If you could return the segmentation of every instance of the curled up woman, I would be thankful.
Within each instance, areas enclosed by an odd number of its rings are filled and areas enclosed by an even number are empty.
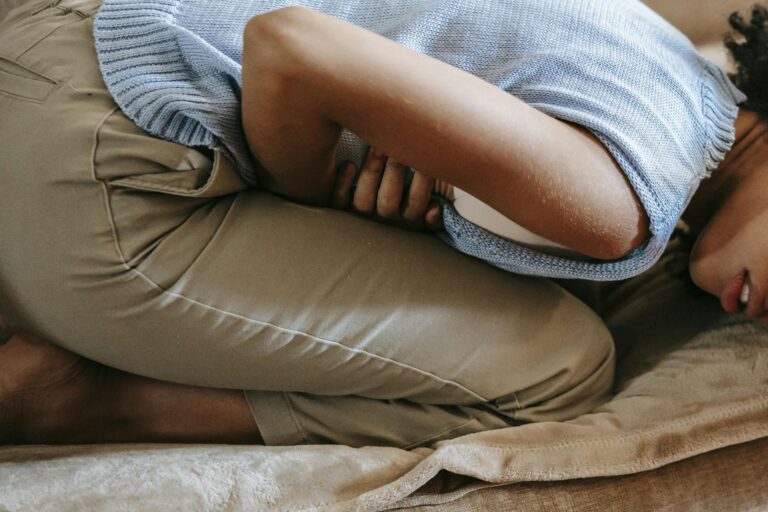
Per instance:
[[[40,109],[67,102],[99,111],[75,118],[71,106],[40,118],[29,102],[1,97],[9,116],[39,130],[73,126],[49,144],[58,165],[40,166],[48,147],[10,153],[17,169],[1,192],[0,206],[45,235],[45,243],[4,225],[3,238],[16,240],[0,249],[0,272],[13,324],[36,335],[17,336],[0,351],[0,442],[169,441],[380,444],[409,448],[460,435],[533,421],[562,421],[592,410],[610,397],[615,355],[610,335],[593,313],[546,278],[604,281],[630,279],[657,263],[681,217],[697,237],[689,265],[692,282],[721,301],[722,308],[768,324],[768,164],[766,8],[729,20],[738,34],[728,43],[740,70],[733,80],[699,54],[689,40],[638,0],[343,1],[167,0],[86,0],[96,17],[65,25],[51,37],[69,49],[52,62],[56,48],[29,39],[24,70],[44,64],[73,86],[52,91]],[[192,170],[212,153],[225,159],[251,189],[214,198],[142,188],[150,168],[189,161]],[[454,252],[425,235],[373,225],[331,207],[439,236]],[[29,261],[47,250],[64,256],[31,272]],[[42,9],[18,23],[53,23],[54,11]],[[51,213],[44,217],[18,191],[41,196]],[[14,149],[13,130],[1,131]],[[264,190],[301,204],[278,201]],[[161,149],[147,158],[133,153]]]

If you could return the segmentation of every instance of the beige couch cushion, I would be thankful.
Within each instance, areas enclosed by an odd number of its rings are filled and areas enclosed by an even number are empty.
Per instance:
[[[768,439],[762,439],[697,456],[653,471],[616,477],[566,481],[557,483],[545,482],[532,482],[484,489],[466,495],[455,501],[439,505],[440,512],[494,511],[557,512],[626,512],[671,510],[688,512],[737,511],[763,511],[768,509]],[[445,478],[442,483],[446,488],[471,485],[467,480]],[[417,506],[407,509],[411,512],[435,512],[435,506]]]

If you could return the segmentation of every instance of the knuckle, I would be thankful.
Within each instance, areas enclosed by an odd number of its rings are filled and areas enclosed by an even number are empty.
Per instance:
[[[371,201],[355,198],[353,201],[353,207],[356,212],[363,215],[371,215],[374,211],[374,206]]]
[[[377,211],[378,215],[385,219],[392,220],[399,217],[399,203],[398,203],[390,198],[382,198],[377,204]]]
[[[348,203],[348,197],[346,194],[340,193],[335,193],[332,200],[334,206],[337,207],[346,207]]]
[[[406,210],[403,214],[404,219],[409,222],[418,222],[423,217],[424,213],[419,211],[413,210]]]
[[[371,180],[376,182],[380,181],[380,180],[383,175],[383,168],[375,165],[371,163],[367,163],[363,168],[361,172],[361,176],[365,179]]]
[[[416,220],[421,218],[426,212],[429,201],[429,196],[418,195],[409,197],[408,205],[405,210],[404,216],[410,220]]]
[[[366,157],[366,161],[371,162],[380,162],[384,160],[385,159],[385,155],[375,150],[370,150]]]

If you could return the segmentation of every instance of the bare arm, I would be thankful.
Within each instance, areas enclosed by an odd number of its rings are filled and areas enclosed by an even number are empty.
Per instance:
[[[251,149],[263,166],[262,177],[266,187],[295,199],[327,206],[333,189],[335,149],[343,125],[390,157],[429,176],[458,186],[529,230],[579,252],[601,259],[617,259],[638,246],[648,235],[648,219],[624,174],[601,143],[588,130],[551,118],[484,80],[337,18],[300,7],[288,7],[253,18],[246,29],[243,62],[243,123]]]

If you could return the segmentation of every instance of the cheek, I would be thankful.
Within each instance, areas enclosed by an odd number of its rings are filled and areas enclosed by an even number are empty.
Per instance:
[[[728,281],[746,267],[755,277],[766,278],[766,264],[768,257],[768,224],[762,215],[745,222],[738,222],[719,222],[715,222],[705,228],[699,237],[692,251],[690,261],[690,272],[692,279],[697,286],[718,296]]]
[[[717,267],[718,262],[717,253],[709,250],[706,244],[707,240],[701,236],[697,240],[690,257],[689,272],[692,280],[698,287],[710,293],[717,295],[717,273],[714,271]]]
[[[768,286],[768,172],[738,181],[725,201],[720,204],[698,238],[691,254],[690,271],[692,279],[699,287],[712,294],[719,295],[726,284],[732,277],[747,268],[754,279]]]
[[[698,238],[691,253],[690,262],[690,270],[691,278],[698,287],[712,294],[719,296],[726,282],[747,265],[743,258],[744,250],[743,232],[731,226],[713,224],[707,226]]]

